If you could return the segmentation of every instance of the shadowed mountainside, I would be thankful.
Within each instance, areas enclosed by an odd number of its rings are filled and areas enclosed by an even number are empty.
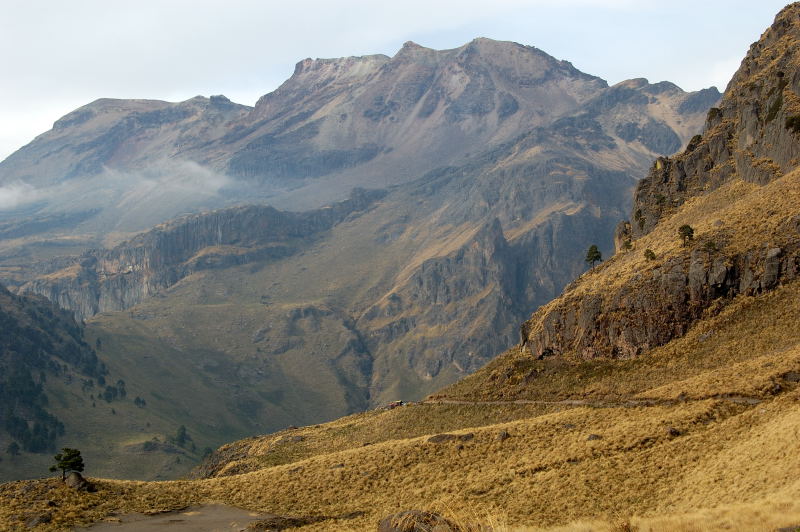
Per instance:
[[[438,511],[467,528],[481,522],[527,530],[792,530],[800,520],[800,456],[795,452],[800,420],[800,263],[798,257],[800,202],[800,168],[772,157],[798,149],[792,110],[759,99],[776,95],[762,84],[778,83],[782,102],[793,101],[800,70],[796,43],[800,35],[800,3],[786,7],[748,55],[719,108],[729,122],[722,144],[715,140],[717,110],[710,113],[706,129],[681,155],[657,160],[650,178],[637,187],[635,213],[647,203],[649,189],[672,179],[699,184],[691,191],[665,186],[656,221],[630,234],[625,223],[618,230],[619,253],[566,287],[561,296],[539,309],[523,326],[522,342],[472,375],[420,403],[353,415],[325,424],[296,428],[227,444],[216,451],[195,471],[198,480],[150,483],[98,479],[99,494],[75,495],[50,479],[0,485],[0,516],[14,526],[45,511],[56,526],[94,523],[118,512],[166,510],[214,501],[285,516],[313,516],[318,530],[370,529],[384,516],[409,509]],[[504,252],[497,228],[503,220],[475,233],[491,243],[490,254]],[[699,166],[689,163],[705,142],[719,147]],[[765,109],[755,130],[747,119],[749,109]],[[685,224],[694,228],[694,238],[684,244],[677,230]],[[61,494],[65,504],[50,510],[45,500]],[[449,262],[431,268],[443,278],[449,276]],[[488,277],[502,278],[502,271],[485,268]],[[787,133],[769,129],[777,119]],[[446,299],[448,291],[437,287],[436,297]],[[738,143],[747,131],[754,133],[743,145]],[[715,167],[734,170],[715,175]]]
[[[671,84],[635,79],[611,86],[531,47],[480,39],[457,49],[437,52],[408,43],[396,56],[303,61],[286,83],[249,110],[216,97],[179,103],[100,100],[75,112],[0,165],[0,183],[25,180],[40,193],[39,202],[18,207],[29,214],[6,224],[8,238],[0,243],[0,277],[17,291],[43,294],[87,320],[90,339],[101,339],[106,362],[142,391],[152,413],[164,408],[195,435],[200,447],[293,424],[318,422],[401,398],[418,399],[473,371],[517,340],[517,323],[583,271],[585,249],[593,242],[610,253],[614,225],[629,209],[630,190],[655,156],[673,153],[695,133],[718,94],[715,89],[688,94]],[[182,191],[199,180],[205,206],[269,198],[274,207],[240,206],[185,216],[128,239],[119,234],[166,214],[158,205],[184,210],[197,207]],[[125,442],[107,446],[109,463],[126,454],[127,444],[148,441],[155,431],[132,428],[118,434]],[[213,405],[230,421],[223,426],[206,415],[208,398],[221,397],[226,389],[235,391]],[[310,211],[286,211],[284,207],[314,207],[351,194],[354,186],[367,187],[342,203]],[[75,213],[53,213],[47,190],[59,190],[60,205],[71,204]],[[193,391],[178,395],[177,380]],[[172,193],[180,193],[182,203],[171,205]]]

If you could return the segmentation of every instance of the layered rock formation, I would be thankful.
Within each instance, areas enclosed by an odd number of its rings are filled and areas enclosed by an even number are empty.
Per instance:
[[[24,214],[0,226],[9,238],[0,242],[0,277],[17,291],[43,294],[86,319],[90,334],[104,340],[104,354],[144,382],[163,389],[161,364],[175,360],[169,398],[157,388],[151,405],[212,443],[301,423],[314,423],[397,399],[416,399],[468,374],[518,339],[517,324],[584,270],[583,254],[590,243],[610,252],[612,227],[629,209],[630,191],[656,155],[669,155],[695,135],[718,94],[714,89],[689,94],[669,83],[631,80],[612,86],[532,47],[480,39],[454,50],[435,51],[409,43],[392,58],[382,56],[302,61],[291,78],[250,110],[215,97],[180,103],[98,101],[76,112],[0,166],[0,184],[36,173],[41,200],[55,186],[71,212],[52,212],[61,206],[28,204]],[[275,207],[241,206],[182,217],[135,236],[123,234],[172,211],[183,212],[230,203],[267,201]],[[369,189],[327,209],[318,206],[348,195],[359,184]],[[199,409],[222,413],[212,421],[197,422]],[[58,253],[56,243],[78,253]]]
[[[223,209],[209,213],[190,216],[167,223],[108,250],[93,250],[73,258],[61,258],[35,265],[39,276],[21,287],[22,291],[44,295],[64,308],[73,310],[78,318],[85,319],[101,312],[127,309],[141,302],[147,297],[171,286],[195,272],[210,269],[217,269],[256,262],[267,262],[291,255],[299,251],[298,240],[309,239],[331,228],[348,216],[364,210],[385,193],[381,191],[354,190],[350,199],[322,209],[301,213],[283,212],[267,206],[253,206]]]
[[[683,335],[697,322],[719,313],[738,296],[756,296],[796,280],[800,272],[800,215],[797,208],[800,139],[794,130],[795,101],[800,101],[800,62],[795,44],[800,36],[800,7],[795,3],[779,13],[773,26],[752,46],[719,105],[709,110],[705,130],[693,138],[681,154],[656,159],[647,178],[637,184],[631,221],[618,224],[614,234],[617,253],[611,260],[567,286],[560,297],[542,307],[521,327],[521,345],[474,378],[473,390],[481,379],[500,379],[506,369],[527,360],[550,359],[574,362],[599,358],[632,359]],[[679,228],[689,225],[694,235],[684,241]]]

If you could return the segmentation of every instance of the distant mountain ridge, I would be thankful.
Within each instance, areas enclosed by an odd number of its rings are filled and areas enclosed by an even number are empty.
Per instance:
[[[107,212],[88,214],[89,220],[78,220],[72,233],[101,236],[111,231],[137,231],[162,222],[182,212],[259,199],[281,208],[311,208],[346,197],[352,187],[380,188],[401,183],[513,139],[530,129],[549,125],[558,117],[580,112],[580,105],[594,99],[590,112],[602,112],[625,92],[641,90],[645,80],[634,80],[609,89],[603,80],[583,73],[533,47],[478,38],[462,47],[438,52],[409,42],[393,57],[372,56],[300,61],[290,79],[251,108],[233,103],[223,96],[197,97],[175,104],[151,100],[97,100],[57,120],[53,128],[0,163],[0,185],[32,187],[17,216],[61,212],[88,212],[99,207]],[[695,133],[696,121],[680,119],[709,107],[720,95],[713,89],[687,95],[671,84],[655,84],[629,103],[647,106],[653,98],[672,100],[665,112],[651,120],[632,119],[615,125],[614,134],[647,158],[676,151],[682,140]],[[87,191],[95,193],[93,201],[85,198]]]
[[[136,416],[169,411],[169,423],[184,423],[201,446],[295,424],[314,423],[397,399],[417,399],[472,372],[518,339],[518,323],[583,271],[585,248],[596,243],[607,255],[613,247],[612,228],[629,210],[630,193],[655,156],[673,153],[699,131],[708,106],[717,102],[717,89],[687,94],[671,83],[632,79],[612,86],[534,48],[483,38],[452,50],[435,51],[408,42],[396,55],[301,61],[290,79],[251,109],[214,96],[178,103],[100,100],[66,116],[58,126],[0,164],[0,185],[25,182],[36,199],[0,221],[10,238],[0,241],[0,278],[16,291],[43,294],[87,320],[87,335],[102,339],[104,360],[149,402],[146,410],[132,410]],[[121,429],[127,443],[146,437],[140,429]],[[110,456],[125,456],[126,447],[104,446]],[[167,373],[160,365],[183,361]]]

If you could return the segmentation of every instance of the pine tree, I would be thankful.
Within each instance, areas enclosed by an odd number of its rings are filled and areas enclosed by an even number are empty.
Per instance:
[[[602,261],[602,255],[597,246],[595,245],[591,245],[588,250],[586,256],[585,261],[590,264],[591,268],[593,269],[594,264],[599,261]]]
[[[688,242],[692,241],[694,236],[694,229],[687,224],[683,224],[678,230],[678,232],[683,242],[683,247],[687,246]]]
[[[68,448],[62,448],[62,452],[55,455],[53,459],[57,462],[49,468],[52,473],[60,469],[62,472],[62,480],[65,480],[67,471],[71,471],[82,472],[84,469],[84,464],[79,450]]]

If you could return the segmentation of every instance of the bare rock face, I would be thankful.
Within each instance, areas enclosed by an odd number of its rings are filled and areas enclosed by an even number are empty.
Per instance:
[[[590,291],[589,295],[574,295],[570,288],[555,302],[539,311],[523,325],[523,345],[534,357],[563,356],[589,359],[598,357],[625,358],[634,357],[684,334],[691,324],[718,302],[723,303],[738,294],[755,295],[774,289],[779,283],[796,279],[800,270],[800,243],[794,217],[764,239],[772,244],[757,244],[746,250],[732,255],[719,253],[712,241],[706,248],[697,244],[653,269],[642,271],[621,287],[602,292]],[[635,239],[653,230],[662,219],[688,200],[737,178],[761,186],[780,177],[800,164],[800,138],[794,128],[794,116],[800,115],[800,63],[794,43],[800,35],[800,6],[793,4],[779,13],[774,24],[751,49],[731,83],[719,107],[709,110],[705,132],[693,138],[683,153],[670,158],[658,157],[647,178],[636,187],[632,222],[620,222],[615,233],[615,246],[619,251],[626,240]]]
[[[291,255],[298,249],[290,244],[293,239],[306,238],[332,227],[351,214],[362,211],[383,195],[382,191],[360,191],[354,191],[350,199],[326,208],[299,214],[279,211],[271,207],[256,206],[226,209],[180,219],[158,227],[110,250],[91,251],[66,263],[62,258],[35,266],[40,276],[23,285],[20,291],[43,295],[66,309],[72,310],[79,319],[85,319],[100,312],[130,308],[158,291],[169,287],[195,271],[221,268],[258,261],[264,262]]]
[[[0,166],[0,185],[36,176],[30,183],[44,194],[54,187],[65,193],[43,211],[32,205],[22,218],[0,222],[0,237],[19,239],[23,249],[0,248],[0,274],[16,291],[41,294],[83,318],[128,309],[91,322],[100,329],[137,319],[137,333],[191,356],[208,346],[221,361],[197,371],[220,373],[215,367],[241,367],[226,385],[252,388],[252,402],[231,402],[231,417],[262,422],[266,431],[297,423],[288,388],[320,391],[302,407],[318,416],[334,417],[400,398],[415,400],[475,370],[519,339],[516,325],[583,271],[585,248],[595,243],[608,255],[613,245],[611,230],[629,208],[630,192],[654,156],[672,154],[698,131],[717,90],[689,94],[672,84],[630,80],[613,86],[529,46],[478,39],[459,48],[439,51],[408,43],[395,55],[300,61],[290,79],[251,108],[235,105],[223,97],[197,98],[182,103],[102,100],[75,111]],[[91,247],[68,257],[51,258],[54,244]],[[108,234],[138,233],[120,244],[97,250]],[[298,375],[294,368],[308,364],[325,370]],[[336,204],[358,186],[369,190]],[[219,325],[219,334],[207,339],[208,324]],[[185,199],[199,181],[203,195]],[[75,212],[59,213],[60,205],[70,205]],[[175,215],[205,210],[163,223]]]
[[[632,358],[684,334],[695,320],[699,319],[714,301],[726,300],[738,294],[755,295],[774,289],[780,281],[786,282],[796,279],[800,273],[800,241],[796,240],[789,249],[758,249],[733,257],[716,256],[708,251],[697,249],[687,256],[668,261],[654,270],[641,274],[635,282],[627,284],[603,297],[596,295],[571,297],[568,291],[555,305],[537,313],[526,324],[527,335],[524,344],[537,359],[552,356],[575,356],[586,359],[601,357],[610,358]]]
[[[632,213],[632,235],[638,237],[651,231],[662,217],[681,205],[690,197],[715,188],[735,177],[754,183],[765,184],[795,168],[800,160],[800,71],[795,46],[800,30],[797,19],[799,7],[794,3],[783,10],[758,42],[752,45],[740,68],[734,76],[719,106],[709,109],[704,132],[691,140],[684,152],[671,158],[661,157],[656,160],[647,177],[637,185]]]

